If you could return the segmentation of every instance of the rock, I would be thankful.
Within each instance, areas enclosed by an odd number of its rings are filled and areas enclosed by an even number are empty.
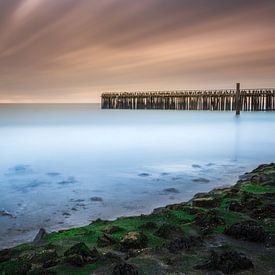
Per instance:
[[[171,224],[165,223],[166,224],[162,224],[158,230],[157,230],[155,234],[160,237],[166,239],[176,239],[181,238],[183,237],[183,233],[181,228],[179,226]]]
[[[5,262],[2,264],[1,265],[0,269],[0,273],[4,275],[23,275],[30,274],[27,272],[29,272],[32,266],[30,262],[28,260],[17,258],[19,259],[8,261],[10,262]]]
[[[31,262],[34,263],[39,263],[46,264],[48,261],[48,264],[52,263],[54,266],[56,264],[53,264],[58,258],[58,256],[55,249],[47,249],[49,250],[44,250],[36,252],[31,259]]]
[[[123,262],[123,260],[121,254],[118,254],[114,252],[108,252],[101,257],[102,262],[107,263],[107,262],[112,264],[115,263],[119,263]]]
[[[113,270],[112,275],[139,275],[139,273],[138,271],[134,266],[127,263],[120,263],[115,266]]]
[[[201,227],[201,231],[204,233],[208,233],[210,231],[214,228],[220,225],[224,225],[225,223],[224,218],[219,215],[217,211],[213,210],[211,210],[209,211],[204,213],[200,213],[196,215],[195,219],[195,223]]]
[[[192,206],[195,207],[210,208],[214,208],[219,206],[220,204],[220,199],[219,199],[215,197],[204,197],[200,198],[197,198],[192,200]]]
[[[263,186],[274,187],[275,187],[275,179],[271,179],[267,181],[262,184]]]
[[[46,230],[44,228],[40,228],[39,231],[35,237],[33,241],[34,244],[37,244],[41,242],[42,240],[47,234]]]
[[[251,183],[254,184],[259,185],[265,182],[270,180],[270,178],[269,177],[265,175],[260,173],[260,174],[253,175],[250,179]]]
[[[95,248],[92,250],[89,249],[84,242],[81,242],[74,245],[66,251],[64,253],[65,256],[67,256],[71,255],[76,254],[80,255],[84,257],[98,258],[100,256],[98,251]]]
[[[239,189],[234,187],[231,187],[233,188],[229,188],[231,189],[225,192],[225,196],[223,197],[228,198],[233,198],[237,196],[235,195],[239,193]]]
[[[242,212],[244,210],[243,207],[243,206],[240,202],[236,201],[232,201],[229,205],[228,209],[231,211],[238,212]]]
[[[71,214],[67,212],[63,212],[62,215],[66,217],[72,216],[71,215]]]
[[[263,220],[261,219],[270,218],[275,218],[275,204],[273,203],[262,207],[260,207],[252,211],[250,216],[256,219]]]
[[[267,234],[262,226],[256,225],[255,222],[247,221],[249,222],[238,223],[234,224],[229,227],[225,229],[224,233],[237,239],[241,239],[256,242],[264,242],[267,236]]]
[[[164,209],[165,211],[165,207],[160,207],[153,209],[152,215],[153,214],[159,214],[163,212]]]
[[[11,259],[11,249],[3,249],[5,250],[1,250],[0,253],[0,263],[7,261]]]
[[[129,232],[129,233],[124,236],[124,237],[120,242],[121,248],[124,249],[128,250],[129,249],[139,249],[147,247],[148,243],[148,239],[146,235],[144,233],[136,232]]]
[[[193,182],[202,183],[208,183],[211,181],[205,178],[197,178],[192,180]]]
[[[73,246],[66,251],[65,250],[64,256],[66,256],[66,261],[74,265],[80,266],[85,264],[88,263],[96,261],[100,258],[100,255],[96,248],[93,248],[93,250],[91,250],[87,247],[85,243],[81,242],[79,243],[78,243]]]
[[[163,192],[168,193],[181,193],[175,188],[167,188],[163,190]]]
[[[245,270],[253,268],[253,264],[250,259],[249,259],[242,253],[241,253],[234,251],[230,251],[228,252],[224,252],[220,254],[216,253],[217,252],[212,252],[210,257],[207,262],[204,263],[195,267],[195,268],[199,269],[214,270],[219,270],[226,274],[230,274],[235,273],[242,270]]]
[[[265,246],[268,247],[275,247],[275,235],[274,233],[272,234],[268,234],[268,235],[265,240]]]
[[[92,197],[89,199],[93,202],[103,202],[103,199],[100,197],[98,197],[94,196],[96,197]]]
[[[104,232],[108,234],[112,234],[123,231],[124,229],[118,226],[112,225],[108,225],[104,230]]]
[[[258,197],[250,193],[246,192],[245,192],[242,197],[241,201],[241,205],[242,203],[244,209],[251,210],[252,210],[261,205],[261,199]]]
[[[66,262],[71,264],[71,265],[80,267],[85,265],[87,263],[81,255],[74,254],[72,255],[68,255],[66,258]]]
[[[191,236],[187,238],[176,239],[168,243],[163,245],[163,248],[168,249],[168,251],[172,253],[176,253],[182,250],[187,250],[191,248],[192,247],[198,246],[202,244],[202,238],[200,237],[195,236]]]
[[[209,196],[209,194],[205,192],[198,192],[200,193],[196,193],[193,197],[193,199],[202,198]]]
[[[47,260],[49,261],[44,262],[42,267],[45,268],[49,268],[55,266],[59,263],[57,259],[50,259],[52,260]]]
[[[171,210],[184,210],[186,204],[184,203],[179,203],[175,204],[168,205],[164,208]]]
[[[200,213],[200,210],[197,209],[192,207],[185,207],[183,210],[187,213],[192,215],[196,215],[196,214]]]
[[[115,240],[109,235],[105,233],[103,235],[99,237],[97,241],[97,245],[100,247],[104,247],[112,245],[116,243],[116,240]]]
[[[148,221],[150,222],[145,223],[139,226],[141,227],[138,228],[148,230],[152,230],[157,229],[157,224],[154,222]]]
[[[141,173],[137,175],[141,177],[147,177],[151,175],[148,173]]]
[[[0,217],[6,217],[15,218],[12,214],[4,210],[0,210]]]

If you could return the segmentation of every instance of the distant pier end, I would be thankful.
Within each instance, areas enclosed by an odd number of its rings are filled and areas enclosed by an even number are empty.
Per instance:
[[[155,91],[149,92],[136,92],[114,93],[103,93],[101,96],[101,109],[156,109],[179,110],[200,110],[223,111],[236,111],[236,115],[243,111],[275,111],[275,88],[255,89],[240,89],[240,85],[238,82],[235,89],[207,90],[193,90],[171,91],[163,91],[159,92]]]

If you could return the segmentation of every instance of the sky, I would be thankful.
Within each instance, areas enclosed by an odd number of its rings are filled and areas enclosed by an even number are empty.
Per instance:
[[[60,103],[100,102],[100,93],[112,91],[132,91],[221,88],[234,88],[236,82],[240,82],[243,88],[275,87],[275,0],[118,0],[0,0],[0,103]]]

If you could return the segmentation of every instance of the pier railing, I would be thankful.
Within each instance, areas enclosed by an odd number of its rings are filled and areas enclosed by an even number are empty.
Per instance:
[[[104,109],[163,109],[186,110],[236,111],[275,111],[275,88],[255,89],[239,89],[237,85],[236,89],[204,90],[193,90],[171,91],[163,91],[159,92],[155,91],[149,92],[135,92],[113,93],[103,93],[101,97],[101,107]]]

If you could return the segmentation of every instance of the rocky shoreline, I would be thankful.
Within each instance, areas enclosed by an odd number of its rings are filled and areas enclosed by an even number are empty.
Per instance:
[[[47,234],[42,228],[33,242],[0,251],[0,274],[168,274],[275,274],[275,244],[274,240],[275,228],[275,163],[260,166],[254,170],[240,177],[239,181],[233,186],[195,195],[191,201],[167,206],[163,208],[155,209],[152,214],[132,217],[122,217],[113,221],[97,220],[86,226]]]

